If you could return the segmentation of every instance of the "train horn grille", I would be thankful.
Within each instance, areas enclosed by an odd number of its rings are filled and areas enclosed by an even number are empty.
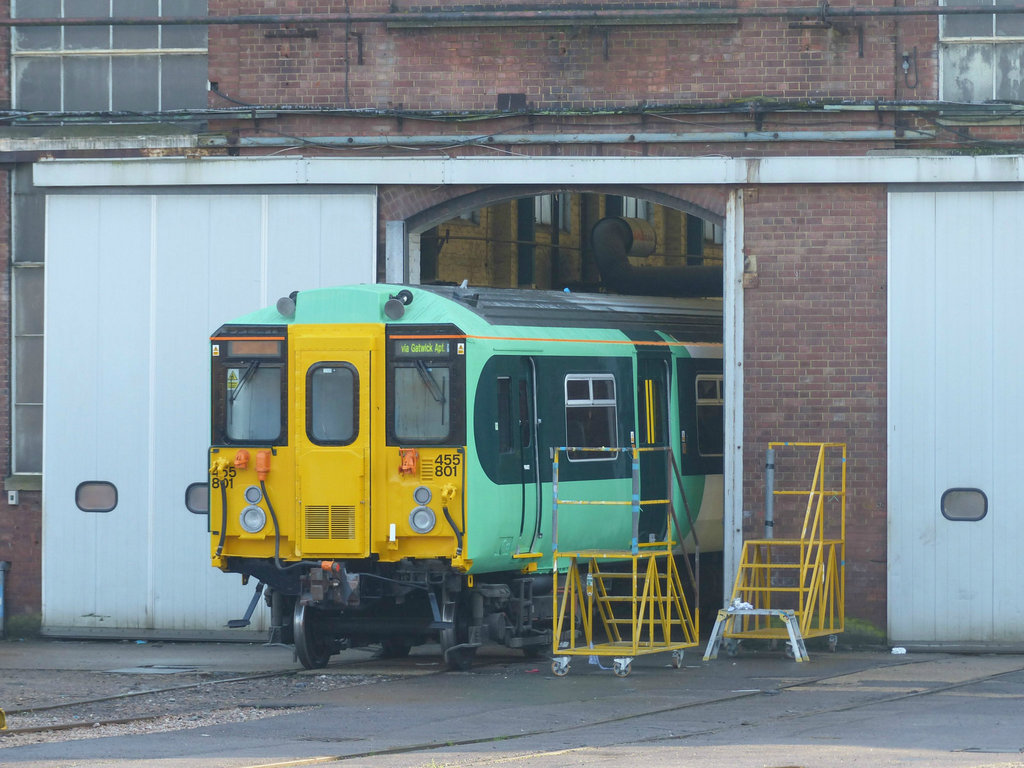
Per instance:
[[[435,462],[433,458],[423,458],[421,455],[420,468],[420,478],[421,482],[428,482],[436,479],[435,474]]]
[[[326,540],[331,539],[350,540],[355,538],[355,506],[325,505],[305,505],[305,535],[307,539],[317,539]]]

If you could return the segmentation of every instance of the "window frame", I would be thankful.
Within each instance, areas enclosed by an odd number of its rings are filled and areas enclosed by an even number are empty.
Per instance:
[[[567,373],[563,380],[565,440],[567,448],[618,448],[619,413],[617,400],[619,389],[615,374],[607,372],[595,372],[593,373]],[[584,431],[586,442],[582,445],[570,445],[570,415],[571,409],[609,409],[610,439],[607,445],[594,443]],[[566,450],[566,457],[570,462],[579,463],[603,461],[615,461],[618,457],[618,450],[602,451],[580,451]],[[568,384],[572,381],[586,381],[588,385],[589,398],[570,397]],[[610,382],[612,387],[611,398],[595,397],[594,381],[603,381]]]
[[[105,514],[113,511],[117,507],[119,499],[118,491],[116,486],[113,482],[107,481],[83,481],[76,486],[75,493],[75,503],[77,508],[82,511],[91,514]],[[113,504],[91,507],[82,506],[82,493],[88,489],[109,489],[113,494]]]
[[[324,446],[344,446],[352,444],[358,439],[360,428],[359,418],[360,396],[360,385],[359,370],[349,362],[341,361],[321,361],[310,366],[306,373],[306,397],[305,406],[306,412],[305,425],[307,437],[312,444]],[[350,372],[352,379],[352,392],[351,435],[346,439],[325,439],[315,435],[313,429],[316,404],[314,397],[313,378],[318,371],[328,369],[342,369]]]
[[[556,205],[559,213],[559,231],[571,233],[571,195],[564,193],[550,193],[534,196],[534,221],[536,225],[549,227],[553,226],[553,210]]]
[[[703,458],[724,457],[724,375],[717,373],[698,373],[694,379],[694,395],[695,421],[697,433],[697,454]],[[718,452],[705,451],[702,442],[702,436],[704,432],[701,427],[705,423],[702,409],[715,408],[720,411],[721,417],[715,419],[718,425],[723,426],[722,430],[715,430],[722,433],[722,450]],[[701,382],[714,381],[716,392],[714,397],[701,397]]]
[[[211,444],[215,446],[283,446],[288,444],[289,424],[288,393],[288,351],[287,330],[285,326],[223,326],[211,340]],[[280,432],[274,439],[254,440],[232,438],[228,435],[227,372],[228,368],[245,368],[250,362],[278,369],[281,377],[280,392]],[[277,356],[265,355],[241,354],[234,356],[230,354],[232,342],[250,341],[256,339],[279,341],[279,352]]]
[[[947,489],[941,494],[940,501],[940,512],[945,519],[954,522],[977,522],[986,518],[989,510],[989,506],[987,494],[979,488],[967,487],[952,487]],[[959,516],[949,514],[947,510],[947,500],[952,494],[961,495],[972,494],[980,496],[982,502],[982,510],[979,516]]]
[[[959,15],[955,17],[943,14],[939,19],[938,52],[939,72],[938,82],[939,100],[944,101],[964,101],[955,94],[947,93],[946,69],[952,64],[947,60],[947,54],[958,49],[962,50],[970,46],[977,48],[990,48],[992,53],[987,71],[989,75],[987,93],[973,98],[971,103],[979,103],[987,101],[996,101],[1019,100],[1024,98],[1024,85],[1021,86],[1020,93],[999,95],[999,86],[1000,68],[997,64],[997,48],[1001,46],[1016,45],[1024,57],[1024,19],[1016,22],[1022,27],[1013,34],[999,34],[1000,17],[994,12],[1000,5],[999,0],[991,0],[992,14],[978,14],[978,16]],[[946,30],[951,23],[959,23],[985,16],[990,17],[989,34],[970,33],[950,33]],[[940,0],[940,6],[951,5],[947,0]],[[1003,17],[1011,19],[1011,23],[1016,20],[1012,17]],[[912,62],[909,66],[916,66],[916,62]]]
[[[447,430],[445,434],[437,437],[426,437],[419,435],[408,435],[400,434],[398,428],[398,418],[401,411],[398,397],[393,395],[389,428],[399,445],[447,445],[451,443],[455,426],[453,412],[453,380],[456,373],[450,360],[411,360],[393,363],[389,374],[393,394],[398,389],[398,370],[415,370],[421,366],[429,368],[428,374],[435,370],[443,369],[447,374],[447,390],[444,394],[445,400],[444,406],[447,419]]]
[[[167,87],[187,73],[184,66],[166,67],[170,60],[196,59],[192,63],[208,72],[209,43],[208,26],[188,25],[202,29],[203,44],[199,46],[177,46],[164,43],[168,28],[182,25],[165,24],[142,27],[98,24],[94,26],[55,26],[56,44],[24,45],[23,34],[15,23],[10,42],[11,68],[11,100],[16,109],[30,109],[34,111],[135,112],[162,112],[174,109],[199,109],[207,107],[208,73],[204,78],[207,84],[201,91],[168,104]],[[84,62],[95,61],[102,70],[106,87],[105,102],[89,106],[75,105],[69,108],[68,95],[76,89],[68,87],[68,80],[74,76],[75,62]],[[26,68],[34,64],[39,65],[47,61],[57,61],[56,81],[51,74],[42,75],[57,93],[57,106],[53,110],[26,104],[19,92]],[[119,80],[119,62],[132,57],[146,60],[152,69],[141,86],[134,89],[127,85],[129,79]],[[117,39],[126,30],[153,30],[155,47],[132,47]],[[73,34],[83,30],[101,30],[96,37],[106,36],[106,47],[68,42],[69,30]],[[155,103],[152,108],[130,105],[131,98],[137,98],[139,93],[152,96]],[[106,16],[96,15],[97,20],[123,17],[113,2],[108,2]],[[173,10],[165,10],[164,5],[169,0],[155,0],[157,16],[173,16]],[[56,18],[71,18],[63,0],[59,0]],[[18,0],[11,7],[12,18],[41,18],[33,15],[19,15]],[[47,27],[22,27],[22,30],[51,29]],[[202,3],[205,7],[201,14],[208,14],[208,3]],[[19,0],[27,5],[31,0]],[[121,88],[114,87],[120,81]]]

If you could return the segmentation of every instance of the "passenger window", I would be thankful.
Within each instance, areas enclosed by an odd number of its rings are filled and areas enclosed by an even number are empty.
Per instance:
[[[719,375],[699,375],[696,380],[697,440],[698,453],[702,456],[724,456],[724,416],[723,377]]]
[[[520,445],[525,448],[531,446],[531,431],[528,383],[524,381],[519,381],[519,413]]]
[[[282,367],[278,365],[269,365],[258,360],[254,360],[246,364],[226,368],[226,435],[229,440],[239,442],[275,442],[280,437],[282,429]]]
[[[507,377],[499,377],[497,381],[497,419],[496,423],[498,450],[501,454],[509,453],[513,450],[512,427],[512,410],[511,379]]]
[[[397,366],[394,370],[394,433],[397,440],[410,443],[425,442],[438,442],[447,438],[451,432],[450,409],[450,370],[448,366],[428,365],[420,360],[413,365]]]
[[[358,373],[350,364],[333,362],[316,364],[307,373],[307,433],[311,441],[318,444],[345,445],[354,440],[358,430]]]
[[[617,409],[615,397],[615,380],[611,374],[570,374],[565,379],[566,443],[569,448],[617,447]],[[570,450],[566,454],[570,461],[589,461],[614,460],[618,455],[614,452]]]

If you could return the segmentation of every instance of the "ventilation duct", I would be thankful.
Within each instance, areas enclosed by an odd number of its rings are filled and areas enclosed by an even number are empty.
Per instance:
[[[656,235],[652,226],[644,220],[618,217],[609,217],[600,220],[592,227],[591,236],[595,257],[603,285],[611,291],[623,294],[683,297],[721,297],[723,293],[723,269],[717,266],[637,267],[629,263],[629,257],[646,257],[655,250]]]

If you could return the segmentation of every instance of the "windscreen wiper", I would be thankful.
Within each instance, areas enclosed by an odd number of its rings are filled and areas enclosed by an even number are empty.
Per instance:
[[[233,391],[229,402],[233,403],[236,399],[247,382],[259,367],[261,361],[257,360],[253,360],[248,365]]]
[[[445,404],[445,395],[424,362],[417,359],[416,366],[422,379],[435,401],[441,404]]]

